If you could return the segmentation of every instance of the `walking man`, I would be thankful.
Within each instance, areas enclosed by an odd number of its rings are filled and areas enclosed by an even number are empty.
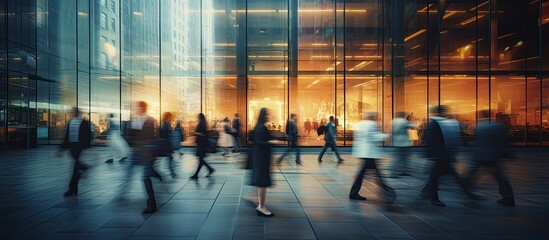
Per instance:
[[[79,162],[79,158],[82,151],[90,146],[90,122],[82,117],[79,108],[73,108],[72,112],[72,119],[68,121],[66,133],[63,142],[61,146],[60,151],[61,152],[66,149],[69,149],[71,154],[75,162],[74,164],[72,176],[69,185],[69,189],[64,194],[64,196],[72,196],[77,194],[78,190],[78,183],[81,177],[81,172],[89,168],[86,165]]]
[[[297,119],[297,115],[293,113],[292,113],[286,125],[286,132],[288,139],[288,140],[290,147],[280,156],[276,162],[278,165],[290,152],[295,151],[296,155],[296,159],[295,161],[297,165],[303,165],[301,164],[300,155],[300,149],[298,145],[298,136]]]
[[[333,152],[335,152],[336,156],[338,160],[338,164],[342,163],[344,160],[341,158],[336,146],[336,127],[334,123],[334,116],[329,116],[329,121],[325,126],[324,139],[325,143],[318,157],[318,162],[320,163],[322,162],[322,158],[329,146]]]

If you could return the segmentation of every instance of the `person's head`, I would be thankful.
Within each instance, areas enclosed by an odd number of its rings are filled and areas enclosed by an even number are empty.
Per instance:
[[[434,116],[447,117],[448,115],[448,107],[445,105],[437,105],[439,106],[434,106],[430,107],[430,113],[434,115]]]
[[[363,116],[363,119],[373,121],[377,121],[378,115],[379,114],[375,111],[366,111]]]
[[[164,112],[162,116],[162,121],[165,122],[171,122],[173,119],[173,114],[170,112]]]
[[[227,117],[226,116],[223,120],[223,122],[229,123],[227,122],[229,122],[229,118]]]
[[[142,115],[147,113],[148,108],[148,104],[144,101],[138,101],[136,105],[136,111],[138,115]]]
[[[290,115],[290,119],[294,120],[295,122],[297,119],[297,115],[293,113],[291,114]]]
[[[401,111],[397,112],[395,114],[396,119],[397,118],[404,118],[405,116],[405,112]]]
[[[491,115],[490,112],[490,110],[486,109],[482,110],[479,110],[478,117],[481,119],[489,119]]]
[[[235,112],[234,117],[238,117],[237,118],[240,116],[238,115],[240,114],[236,113]]]
[[[257,126],[261,124],[264,124],[270,121],[268,110],[267,108],[261,108],[256,125]]]
[[[116,116],[112,113],[110,113],[109,116],[109,118],[114,118]]]
[[[80,117],[82,113],[79,108],[75,107],[73,107],[70,111],[70,116],[73,117]]]
[[[181,125],[181,121],[180,120],[176,120],[175,122],[176,126],[180,126]]]
[[[334,116],[330,116],[329,119],[330,122],[333,122],[334,120]]]

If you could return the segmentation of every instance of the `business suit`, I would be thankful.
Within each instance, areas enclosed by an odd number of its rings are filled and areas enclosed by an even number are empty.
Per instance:
[[[166,150],[165,154],[168,159],[169,169],[172,177],[176,177],[175,171],[173,165],[173,156],[174,146],[172,146],[171,141],[171,137],[174,131],[171,126],[169,122],[163,122],[160,129],[160,134],[159,138],[164,140],[161,142],[163,143],[167,146],[161,148]]]
[[[71,155],[75,161],[71,178],[69,185],[69,190],[64,194],[67,196],[76,195],[78,191],[78,183],[81,176],[81,170],[86,170],[87,166],[79,162],[79,158],[82,151],[90,146],[90,122],[80,117],[76,117],[68,121],[66,133],[62,144],[60,149],[69,149]]]
[[[196,173],[189,178],[193,179],[198,179],[198,176],[202,167],[206,166],[209,172],[208,176],[209,175],[211,174],[215,171],[204,159],[208,151],[209,146],[209,142],[207,128],[205,121],[204,122],[200,122],[197,126],[195,134],[196,136],[196,140],[197,148],[195,156],[196,155],[199,159],[199,163],[196,171],[194,172]]]
[[[287,127],[286,131],[287,133],[288,140],[290,147],[278,158],[277,163],[277,164],[281,162],[291,151],[295,151],[296,155],[296,161],[295,159],[296,164],[301,165],[300,154],[300,149],[298,145],[298,129],[295,121],[291,119],[287,122],[286,128]]]
[[[431,203],[435,205],[444,206],[444,205],[439,199],[438,192],[439,178],[444,175],[451,174],[467,194],[472,197],[473,195],[468,191],[464,182],[457,174],[451,165],[450,161],[455,158],[455,148],[458,147],[459,135],[459,126],[456,120],[450,120],[440,117],[431,117],[427,126],[423,140],[423,144],[426,148],[426,155],[428,159],[434,161],[434,164],[431,170],[428,182],[422,191],[428,194],[431,199]]]
[[[238,117],[234,117],[236,118],[233,118],[232,125],[233,130],[235,131],[233,135],[234,139],[233,152],[236,152],[241,151],[242,146],[241,143],[240,137],[241,129],[241,122],[239,118]]]
[[[327,151],[328,147],[331,147],[331,151],[335,152],[339,164],[340,163],[344,160],[340,157],[340,155],[337,149],[336,142],[336,127],[334,123],[330,121],[330,122],[326,123],[326,130],[324,134],[324,139],[325,143],[318,157],[318,162],[322,162],[322,158],[325,152]]]
[[[470,185],[474,180],[475,174],[479,168],[484,168],[492,171],[494,179],[497,181],[500,195],[503,197],[502,200],[508,202],[508,205],[514,205],[514,195],[512,187],[509,181],[502,171],[501,162],[500,160],[511,155],[510,151],[508,131],[507,127],[502,123],[495,121],[491,121],[488,119],[481,119],[477,125],[475,136],[475,143],[474,162],[470,170],[466,175],[466,182]]]
[[[128,140],[133,152],[133,164],[143,164],[143,180],[148,197],[147,202],[147,207],[142,213],[148,213],[156,211],[156,201],[151,178],[155,177],[161,180],[161,176],[154,170],[153,165],[155,159],[156,141],[157,134],[156,129],[156,123],[155,119],[147,115],[142,115],[132,119],[132,126],[130,139]]]

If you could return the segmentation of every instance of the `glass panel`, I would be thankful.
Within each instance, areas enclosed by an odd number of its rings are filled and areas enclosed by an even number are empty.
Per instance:
[[[91,80],[90,88],[91,114],[90,118],[95,136],[102,134],[108,129],[108,123],[109,115],[112,114],[116,118],[120,118],[120,57],[120,27],[119,0],[114,0],[110,3],[115,5],[114,12],[111,6],[103,6],[92,0],[94,12],[91,14],[92,18],[97,18],[98,14],[102,13],[106,14],[108,19],[113,19],[115,23],[114,26],[107,29],[97,25],[92,25],[92,27],[89,41],[92,43],[89,59],[91,60],[89,77]]]
[[[160,48],[159,39],[159,5],[158,1],[139,0],[134,1],[122,1],[122,45],[123,49],[122,56],[122,111],[121,116],[122,121],[126,121],[130,119],[130,112],[134,102],[141,101],[147,102],[149,106],[148,114],[156,119],[160,119],[159,90],[159,69],[160,65],[159,52]]]
[[[288,100],[288,77],[289,61],[288,57],[289,47],[293,47],[297,42],[290,44],[288,43],[289,34],[288,22],[290,9],[287,1],[267,0],[269,1],[248,1],[247,19],[246,23],[247,29],[247,47],[248,61],[245,66],[248,78],[247,111],[247,124],[248,134],[255,126],[259,112],[262,107],[266,107],[270,109],[271,121],[268,126],[275,136],[283,136],[283,134],[288,116],[289,103]],[[297,84],[294,78],[291,84]],[[293,14],[292,19],[298,16]],[[295,72],[297,69],[291,69]],[[304,118],[300,115],[300,119]]]

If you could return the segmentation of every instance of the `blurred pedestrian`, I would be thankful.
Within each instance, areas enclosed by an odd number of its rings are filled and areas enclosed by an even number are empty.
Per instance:
[[[113,163],[114,159],[116,158],[122,161],[128,157],[129,153],[129,147],[127,143],[121,135],[120,122],[119,118],[115,118],[115,114],[111,113],[108,120],[108,135],[107,135],[109,150],[109,154],[112,156],[104,162],[109,163]]]
[[[258,187],[258,204],[256,211],[258,216],[272,217],[275,215],[265,206],[267,188],[272,185],[270,169],[271,161],[271,145],[279,143],[273,139],[266,125],[270,119],[268,109],[263,107],[260,111],[257,123],[253,132],[253,137],[254,143],[252,151],[250,155],[252,163],[252,172],[251,185]]]
[[[174,131],[171,126],[171,122],[173,121],[173,114],[170,112],[164,112],[162,118],[162,125],[161,123],[159,138],[163,139],[164,140],[160,143],[166,145],[162,147],[161,147],[163,151],[167,151],[165,153],[161,153],[168,161],[169,168],[170,174],[172,178],[176,176],[176,174],[174,168],[174,164],[173,153],[174,149],[172,144],[171,142]]]
[[[170,137],[170,141],[173,151],[174,151],[181,156],[184,154],[180,151],[181,149],[181,143],[185,141],[185,131],[183,127],[181,126],[181,122],[180,120],[176,120],[175,126]]]
[[[376,121],[378,117],[378,113],[373,111],[369,111],[363,114],[363,120],[358,124],[353,137],[354,143],[352,148],[353,156],[354,156],[362,160],[362,165],[358,172],[349,194],[349,198],[355,200],[365,200],[367,199],[359,194],[365,174],[367,170],[374,170],[380,187],[384,193],[386,201],[392,203],[396,196],[394,192],[394,189],[386,185],[383,181],[375,162],[383,157],[383,151],[380,146],[382,142],[386,139],[388,135],[381,132],[380,128]]]
[[[408,120],[404,119],[405,112],[395,112],[395,117],[392,121],[392,127],[393,145],[396,149],[395,164],[395,171],[394,175],[405,176],[409,176],[407,167],[408,161],[408,149],[410,146],[410,138],[408,132],[409,129],[413,129],[414,127]]]
[[[295,163],[298,165],[303,165],[301,164],[300,155],[300,149],[298,145],[298,136],[297,119],[297,115],[293,113],[292,113],[286,125],[286,132],[288,140],[289,146],[289,148],[280,156],[276,162],[278,165],[290,152],[294,151],[296,155],[295,156]]]
[[[154,162],[156,158],[157,144],[157,139],[158,135],[156,131],[157,127],[157,124],[155,119],[147,114],[148,108],[148,104],[142,100],[136,103],[136,113],[131,122],[131,132],[128,140],[133,152],[133,164],[138,164],[143,165],[143,180],[148,197],[147,202],[147,207],[142,212],[143,214],[152,213],[157,210],[156,200],[152,182],[152,178],[156,178],[162,180],[161,176],[156,171],[153,167]]]
[[[235,113],[234,116],[232,123],[232,128],[234,131],[232,135],[233,135],[233,144],[234,142],[233,149],[232,153],[237,153],[241,151],[242,150],[241,139],[240,141],[241,127],[241,122],[238,113]]]
[[[318,157],[318,162],[320,163],[322,162],[322,158],[328,147],[330,147],[333,153],[334,152],[335,153],[338,160],[338,164],[342,163],[344,161],[341,157],[338,151],[336,144],[336,127],[334,123],[334,116],[330,116],[329,118],[329,122],[326,123],[325,128],[324,135],[324,139],[325,143]]]
[[[196,155],[199,159],[198,167],[195,173],[189,178],[193,180],[197,180],[202,166],[206,166],[209,172],[207,176],[210,176],[215,170],[204,160],[210,148],[209,144],[209,137],[207,129],[208,128],[205,116],[203,113],[198,113],[198,124],[196,130],[194,134],[196,137],[196,142],[197,146]]]
[[[473,184],[478,169],[481,168],[491,171],[499,187],[499,192],[502,198],[497,201],[500,204],[510,206],[515,206],[513,189],[509,181],[505,175],[501,163],[501,159],[511,157],[511,153],[508,132],[508,128],[504,120],[505,118],[503,113],[498,113],[496,116],[496,122],[490,119],[490,110],[483,110],[478,114],[481,118],[477,125],[475,135],[475,148],[473,165],[467,174],[465,179],[469,186]]]
[[[462,145],[461,142],[459,124],[455,119],[447,119],[448,113],[448,108],[443,105],[431,107],[430,112],[434,115],[430,117],[423,139],[423,144],[426,148],[426,155],[428,159],[434,162],[426,185],[423,189],[423,193],[429,196],[431,204],[439,206],[446,206],[439,198],[438,193],[438,181],[440,177],[447,174],[451,174],[457,181],[467,195],[474,198],[474,195],[468,191],[464,182],[458,175],[452,166],[451,161],[455,160],[455,156],[458,148]]]
[[[68,149],[70,152],[74,160],[73,172],[69,184],[69,189],[64,194],[64,196],[70,196],[77,195],[78,191],[78,184],[83,171],[88,169],[88,166],[78,161],[83,150],[90,147],[90,122],[82,117],[81,112],[78,108],[73,108],[70,114],[71,119],[67,122],[66,133],[63,142],[59,150],[59,155],[64,150]]]
[[[228,157],[229,155],[229,151],[228,149],[233,146],[233,137],[234,131],[229,124],[229,118],[225,117],[219,125],[218,131],[219,137],[218,142],[218,146],[222,148],[223,152],[222,151],[222,156]]]

